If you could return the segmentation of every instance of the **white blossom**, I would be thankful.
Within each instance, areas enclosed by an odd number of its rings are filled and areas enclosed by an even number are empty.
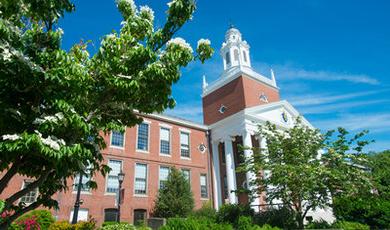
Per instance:
[[[7,134],[2,136],[3,140],[9,140],[13,141],[17,140],[21,138],[20,135],[16,134],[12,134],[12,135]]]
[[[150,17],[151,21],[155,20],[154,19],[154,11],[148,6],[141,6],[140,9],[141,14],[143,12],[147,13]]]
[[[58,28],[57,31],[58,32],[62,35],[64,34],[64,32],[62,28]]]
[[[3,50],[3,57],[5,61],[9,61],[11,60],[12,54],[9,49],[9,48],[4,46],[3,48],[2,46]]]
[[[64,116],[62,112],[59,112],[57,113],[53,116],[46,116],[42,118],[44,119],[40,118],[36,118],[33,123],[34,124],[42,124],[47,122],[51,122],[56,123],[60,120],[64,119]]]
[[[105,36],[110,39],[114,39],[117,37],[113,34],[111,33]]]
[[[203,38],[199,40],[197,44],[197,48],[198,47],[201,45],[205,44],[206,45],[210,45],[211,43],[209,39],[203,39]]]
[[[136,5],[133,0],[117,0],[116,2],[118,6],[120,2],[122,2],[126,4],[128,6],[130,6],[132,11],[135,12],[136,12],[137,8],[136,10]]]
[[[40,136],[42,143],[57,151],[60,150],[60,146],[66,144],[64,140],[63,139],[59,139],[54,136],[49,136],[46,138],[42,138],[41,135]],[[38,136],[40,134],[39,132]]]
[[[168,41],[167,44],[168,45],[172,44],[176,44],[184,48],[189,50],[192,54],[193,50],[192,48],[183,38],[177,37],[178,38],[174,38]]]

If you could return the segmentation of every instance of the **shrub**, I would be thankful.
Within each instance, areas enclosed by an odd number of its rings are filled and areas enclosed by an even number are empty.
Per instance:
[[[254,215],[254,211],[249,206],[245,206],[234,204],[224,204],[226,205],[222,205],[217,213],[216,219],[217,223],[228,223],[232,224],[234,228],[237,228],[240,216],[244,216],[253,217]]]
[[[13,228],[17,227],[14,225],[18,225],[23,229],[27,229],[29,225],[31,230],[35,229],[46,230],[47,230],[51,224],[55,222],[55,220],[50,211],[46,210],[34,210],[25,214],[18,218],[14,221]]]
[[[168,218],[173,217],[187,217],[191,212],[194,207],[194,200],[192,191],[189,182],[185,178],[183,174],[175,168],[171,168],[167,181],[165,183],[163,188],[159,190],[154,209],[152,214],[156,217]]]
[[[334,223],[332,227],[334,228],[346,230],[357,230],[355,229],[364,230],[368,230],[371,228],[367,225],[356,222],[340,221],[338,221]]]
[[[73,227],[68,221],[59,221],[57,222],[56,222],[50,225],[49,230],[72,230],[74,229],[74,225]]]
[[[293,213],[286,208],[282,208],[280,209],[271,209],[267,211],[259,213],[254,216],[254,223],[260,226],[267,224],[271,226],[280,228],[285,229],[296,229],[298,228],[294,218],[294,213]]]
[[[232,226],[228,224],[224,223],[222,224],[218,224],[214,222],[209,219],[205,218],[195,219],[197,218],[169,218],[166,225],[160,228],[160,230],[233,230]]]
[[[267,224],[263,225],[263,226],[258,229],[260,230],[279,230],[281,229],[277,227],[273,227]]]
[[[99,229],[102,230],[136,230],[136,229],[133,225],[126,223],[116,223],[114,224],[107,224],[101,228]]]
[[[96,229],[96,221],[93,219],[92,219],[88,221],[81,221],[74,225],[74,230],[92,230]]]
[[[327,229],[332,228],[332,225],[325,221],[325,220],[322,220],[318,221],[314,221],[308,224],[305,228],[306,229]]]
[[[217,220],[216,219],[217,212],[216,211],[213,207],[211,202],[209,201],[204,203],[200,209],[196,210],[194,210],[191,214],[192,217],[197,218],[207,218],[213,221]]]
[[[260,230],[260,226],[256,225],[252,223],[252,218],[247,216],[240,216],[238,222],[237,230]]]

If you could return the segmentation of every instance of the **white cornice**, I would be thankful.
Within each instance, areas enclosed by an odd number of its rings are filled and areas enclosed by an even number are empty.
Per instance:
[[[207,86],[203,91],[202,97],[204,97],[208,95],[223,86],[243,75],[244,75],[261,83],[263,83],[277,90],[279,90],[279,89],[274,83],[272,80],[256,72],[251,68],[246,66],[235,66],[223,72],[219,78],[219,79],[212,83]]]
[[[193,122],[178,118],[160,114],[145,114],[137,112],[136,113],[143,117],[147,117],[162,121],[164,121],[168,123],[180,125],[184,127],[192,128],[200,130],[205,131],[209,130],[209,127],[205,125]]]

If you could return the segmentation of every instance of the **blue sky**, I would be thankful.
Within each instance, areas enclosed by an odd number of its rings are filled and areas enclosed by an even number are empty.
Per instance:
[[[222,71],[222,61],[219,51],[229,24],[233,23],[241,32],[251,47],[250,54],[253,69],[266,76],[270,76],[269,69],[274,69],[282,99],[288,100],[292,104],[316,127],[326,130],[341,126],[353,132],[365,129],[371,130],[368,138],[377,140],[368,149],[378,151],[390,148],[390,79],[390,1],[346,0],[259,0],[223,1],[197,0],[197,10],[192,20],[184,26],[177,36],[184,37],[194,48],[198,39],[209,38],[216,53],[206,64],[194,63],[182,70],[182,78],[174,87],[173,94],[177,102],[176,108],[166,113],[202,123],[201,96],[202,75],[206,75],[208,83],[217,79]],[[99,47],[101,37],[120,28],[121,17],[113,0],[80,0],[74,1],[77,11],[67,15],[59,22],[64,31],[63,46],[66,50],[81,40],[92,40],[94,45],[90,49],[92,53]],[[157,27],[163,25],[168,1],[158,0],[136,0],[136,5],[148,5],[155,11]]]

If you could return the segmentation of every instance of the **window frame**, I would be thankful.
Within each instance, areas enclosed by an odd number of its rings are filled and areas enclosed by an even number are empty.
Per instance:
[[[200,177],[200,195],[201,199],[209,199],[208,183],[207,174],[205,173],[201,173],[199,179]],[[206,196],[203,196],[202,189],[203,186],[205,187],[206,191]],[[206,178],[205,179],[205,183],[207,184],[204,185],[202,185],[202,177]]]
[[[24,202],[26,204],[31,204],[35,202],[36,202],[37,198],[39,194],[39,189],[38,187],[34,189],[35,190],[29,192],[23,196],[19,198],[19,202],[18,203]],[[30,193],[34,191],[35,193],[35,197],[32,199],[35,200],[31,202],[27,202],[23,201],[23,198],[27,196],[28,194],[30,199]],[[34,182],[33,180],[25,179],[24,178],[21,189],[22,190],[27,186],[26,183],[30,184]]]
[[[191,173],[192,175],[191,170],[190,168],[181,168],[181,171],[184,177],[184,173],[182,172],[187,171],[188,171],[188,181],[191,187]]]
[[[106,208],[104,209],[103,210],[103,215],[104,213],[103,218],[104,222],[114,221],[118,221],[118,214],[119,212],[117,208]],[[106,212],[109,211],[113,211],[115,210],[116,212],[116,216],[115,220],[107,220],[106,217]]]
[[[180,154],[180,158],[183,159],[191,159],[191,145],[190,136],[190,132],[189,130],[185,130],[181,129],[180,132],[179,138]],[[182,154],[182,150],[181,135],[184,134],[188,135],[188,156],[183,156]]]
[[[150,151],[150,134],[151,126],[151,122],[146,120],[143,120],[143,122],[141,124],[145,124],[148,125],[148,131],[147,136],[148,134],[147,141],[147,150],[140,149],[138,148],[139,136],[139,130],[140,124],[139,124],[136,125],[136,141],[135,146],[136,152],[143,153],[149,153]]]
[[[76,174],[73,180],[73,188],[72,192],[75,193],[77,192],[77,187],[75,186],[79,184],[78,183],[80,174],[81,173]],[[84,185],[81,189],[81,193],[87,194],[91,193],[91,189],[89,186],[87,190],[85,190],[83,189]],[[90,174],[89,173],[85,173],[88,175],[88,179],[86,183],[90,181],[91,181],[92,178]],[[82,181],[84,181],[85,175],[83,175],[83,177]],[[85,183],[82,184],[85,185]]]
[[[82,221],[88,221],[89,219],[89,209],[87,208],[79,208],[79,213],[77,217],[77,222]],[[87,218],[86,220],[82,219],[78,219],[80,218],[80,212],[82,212],[83,211],[87,211]],[[70,221],[68,222],[72,222],[73,219],[74,209],[73,207],[70,212]]]
[[[139,162],[135,162],[134,167],[134,171],[133,192],[133,196],[140,197],[147,197],[148,195],[148,183],[149,169],[149,165],[147,163]],[[144,194],[140,193],[136,193],[136,178],[137,180],[136,173],[136,169],[137,165],[144,165],[146,166],[146,170],[145,187],[145,192]]]
[[[172,153],[172,127],[170,126],[160,124],[159,131],[159,155],[169,157],[171,157]],[[162,148],[161,141],[162,141],[161,136],[161,130],[164,129],[165,129],[169,131],[169,153],[162,153],[162,149],[161,146]]]
[[[169,174],[171,170],[171,167],[166,165],[159,165],[158,176],[158,190],[162,189],[161,188],[161,183],[160,172],[161,168],[168,168],[168,171],[167,180],[164,181],[167,181],[168,180]]]
[[[108,190],[108,183],[110,174],[108,173],[106,177],[106,183],[105,194],[110,195],[117,195],[118,191],[114,192],[110,192],[106,190]],[[109,162],[112,161],[116,161],[121,162],[121,165],[120,170],[124,171],[123,170],[123,160],[115,159],[108,159],[108,165],[109,167]],[[118,177],[117,175],[116,177]],[[118,182],[119,184],[119,181]]]
[[[123,142],[122,140],[123,145],[121,146],[117,146],[112,144],[112,140],[113,132],[118,132],[120,131],[112,130],[110,132],[110,147],[113,148],[118,149],[122,149],[122,151],[125,147],[125,145],[126,127],[125,130],[122,134],[123,134]]]

